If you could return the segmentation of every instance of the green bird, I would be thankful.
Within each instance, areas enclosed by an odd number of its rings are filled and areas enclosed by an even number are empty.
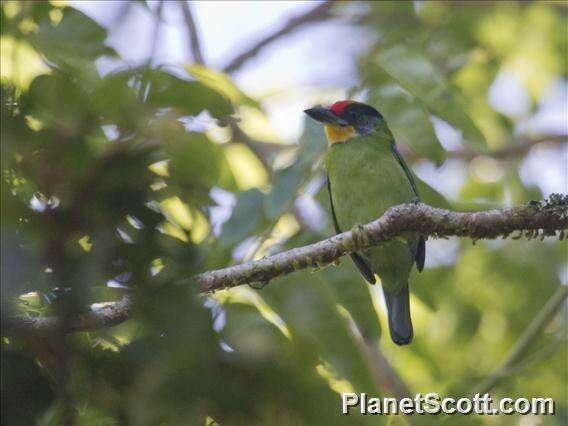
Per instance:
[[[394,138],[383,117],[376,109],[369,105],[349,100],[335,102],[330,108],[316,107],[303,111],[311,118],[323,124],[329,147],[326,154],[327,182],[334,225],[337,233],[348,230],[359,224],[364,224],[379,218],[389,207],[418,200],[419,195],[412,173],[397,149]],[[425,240],[421,235],[410,239],[399,238],[350,256],[364,278],[372,285],[376,282],[375,273],[380,277],[387,308],[390,334],[393,341],[400,346],[411,342],[413,334],[409,302],[409,276],[414,263],[421,272],[425,261]]]

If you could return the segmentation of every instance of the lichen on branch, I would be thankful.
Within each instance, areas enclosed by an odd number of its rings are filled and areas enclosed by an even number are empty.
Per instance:
[[[382,217],[366,225],[358,225],[351,230],[310,245],[293,249],[255,261],[197,275],[193,278],[204,292],[208,292],[250,283],[266,283],[275,278],[301,269],[322,267],[333,262],[341,256],[373,246],[400,236],[415,234],[436,237],[446,237],[450,236],[469,237],[474,240],[512,237],[541,238],[558,234],[558,238],[563,238],[568,226],[568,195],[553,194],[549,199],[541,201],[532,201],[521,207],[464,213],[435,208],[422,203],[405,204],[390,208]]]
[[[415,203],[400,205],[391,208],[382,216],[369,224],[358,225],[352,229],[316,243],[282,252],[265,258],[230,267],[198,274],[190,280],[199,286],[201,292],[206,293],[247,284],[260,283],[264,285],[275,278],[306,268],[319,268],[330,264],[343,256],[396,238],[418,234],[433,237],[468,237],[474,240],[502,238],[543,238],[547,236],[556,236],[563,240],[568,229],[568,195],[553,194],[547,200],[533,201],[519,207],[476,212],[456,212],[432,207],[422,203]],[[56,329],[68,332],[86,331],[113,326],[130,318],[132,314],[132,300],[125,297],[118,301],[105,304],[92,305],[90,312],[64,323],[55,317],[13,318],[3,321],[2,334],[49,332]]]

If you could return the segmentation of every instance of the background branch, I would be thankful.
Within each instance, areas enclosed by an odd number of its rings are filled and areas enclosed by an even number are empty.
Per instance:
[[[157,7],[155,14],[155,20],[152,41],[150,50],[149,59],[150,63],[153,62],[157,52],[158,44],[160,36],[160,32],[163,21],[162,15],[163,15],[164,0],[160,0]]]
[[[554,143],[559,144],[568,142],[568,135],[549,135],[533,139],[526,139],[516,140],[502,148],[489,153],[488,155],[494,158],[501,159],[506,159],[518,156],[524,154],[533,147],[542,143]],[[448,151],[448,157],[455,158],[471,159],[481,154],[468,150],[457,150],[455,151]]]
[[[556,231],[568,229],[568,196],[556,196],[545,202],[534,202],[521,207],[470,213],[463,213],[434,208],[422,203],[401,205],[391,208],[379,219],[317,243],[287,251],[255,261],[197,275],[193,278],[200,286],[202,291],[207,292],[253,283],[267,283],[272,279],[301,269],[322,267],[333,262],[341,256],[367,248],[408,233],[417,233],[442,237],[450,236],[469,237],[476,239],[505,237],[516,231],[529,231],[525,235],[530,238],[538,236],[554,235]]]
[[[468,149],[450,150],[446,151],[446,157],[466,160],[470,160],[478,156],[483,155],[498,159],[504,160],[514,158],[525,154],[533,147],[543,143],[560,144],[566,144],[568,141],[568,135],[547,135],[534,139],[515,139],[502,148],[494,151],[482,154]],[[417,161],[420,157],[414,152],[408,148],[401,149],[405,158],[409,161]]]
[[[504,377],[513,369],[524,356],[526,352],[535,339],[540,335],[542,331],[550,322],[561,307],[568,296],[568,286],[564,285],[560,285],[557,290],[550,298],[542,309],[529,325],[516,344],[511,350],[501,365],[494,370],[486,379],[479,383],[473,393],[478,393],[482,395],[488,392]]]
[[[514,238],[524,236],[528,238],[554,236],[558,230],[560,239],[564,238],[564,233],[568,228],[568,195],[552,195],[547,201],[532,202],[520,207],[469,213],[464,213],[435,208],[422,203],[400,205],[391,208],[380,218],[370,223],[310,245],[293,249],[258,260],[222,269],[202,273],[193,277],[193,281],[200,286],[200,291],[205,293],[246,284],[260,283],[264,285],[274,278],[307,268],[318,268],[328,265],[344,255],[364,249],[394,238],[414,233],[438,237],[455,236],[475,239],[506,237],[516,231],[521,232]],[[92,305],[90,313],[76,318],[64,324],[63,328],[66,332],[94,330],[113,326],[131,318],[133,304],[127,295],[118,301]],[[61,328],[61,321],[54,317],[20,317],[3,321],[2,334],[16,334],[20,332],[47,332]]]
[[[266,144],[262,142],[256,141],[251,138],[241,129],[236,120],[232,117],[227,117],[227,123],[232,133],[231,142],[241,142],[248,146],[261,162],[267,170],[271,170],[270,163],[267,159],[269,152],[276,148],[280,149],[283,147],[275,144]],[[190,50],[191,58],[194,62],[203,65],[207,65],[202,51],[200,38],[197,27],[197,24],[193,17],[190,5],[188,1],[181,1],[180,4],[184,18],[188,34],[188,42]]]
[[[11,335],[45,333],[67,333],[81,331],[92,331],[111,327],[119,324],[129,319],[132,315],[132,301],[130,296],[126,295],[114,302],[95,303],[89,307],[89,312],[66,320],[62,320],[57,317],[21,317],[2,319],[2,335]]]
[[[186,25],[188,33],[189,42],[189,46],[192,58],[195,63],[201,64],[205,64],[204,57],[202,51],[197,27],[192,14],[190,5],[188,1],[185,0],[180,2],[180,4]]]
[[[258,54],[265,47],[285,35],[289,34],[304,24],[323,20],[331,16],[330,12],[333,6],[333,1],[325,1],[304,14],[290,19],[279,29],[273,32],[253,45],[248,49],[231,60],[228,65],[224,67],[223,71],[227,73],[233,73],[239,69],[249,60]]]

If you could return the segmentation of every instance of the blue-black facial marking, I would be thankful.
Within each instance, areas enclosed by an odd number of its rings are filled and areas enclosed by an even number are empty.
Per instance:
[[[360,103],[354,103],[346,106],[342,112],[341,117],[356,129],[359,134],[366,135],[372,132],[380,124],[384,121],[383,117],[376,109],[369,105]]]

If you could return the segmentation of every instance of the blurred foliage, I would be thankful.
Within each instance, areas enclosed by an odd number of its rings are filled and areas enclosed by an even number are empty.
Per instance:
[[[244,287],[207,296],[196,295],[191,275],[320,240],[332,234],[321,159],[327,147],[321,127],[308,122],[297,145],[280,144],[259,101],[244,93],[227,75],[200,65],[175,68],[122,65],[107,75],[99,74],[97,60],[120,57],[106,44],[107,30],[79,11],[56,2],[3,2],[1,8],[2,78],[2,315],[70,315],[84,310],[91,302],[115,299],[125,292],[135,294],[136,318],[112,329],[43,339],[4,339],[2,343],[2,423],[7,424],[58,424],[75,415],[79,424],[283,424],[388,423],[386,418],[340,415],[340,391],[387,395],[397,393],[389,377],[396,373],[412,392],[436,392],[444,396],[464,396],[500,362],[560,282],[559,273],[566,264],[566,246],[549,238],[541,243],[518,240],[479,242],[453,240],[431,243],[426,271],[412,276],[412,303],[415,340],[409,347],[396,347],[381,332],[386,322],[379,288],[366,285],[346,258],[340,266],[285,276],[259,292]],[[425,202],[442,207],[515,204],[542,197],[539,188],[526,186],[518,176],[522,159],[496,160],[490,152],[514,143],[522,119],[500,113],[489,104],[486,94],[500,72],[512,72],[529,91],[533,115],[546,89],[557,79],[566,78],[566,8],[559,3],[358,2],[337,4],[335,13],[353,18],[352,5],[362,17],[356,21],[374,41],[360,58],[358,87],[384,114],[399,144],[415,152],[414,163],[441,163],[447,155],[434,130],[434,120],[442,120],[461,133],[460,144],[477,154],[457,161],[467,176],[457,199],[446,201],[436,190],[419,181]],[[543,419],[543,425],[567,423],[566,317],[554,320],[522,360],[496,387],[494,397],[554,397],[557,417]],[[512,424],[518,417],[398,417],[391,424]],[[308,200],[320,213],[315,221],[301,207]],[[379,349],[393,369],[373,358]],[[206,120],[206,130],[194,124]]]

